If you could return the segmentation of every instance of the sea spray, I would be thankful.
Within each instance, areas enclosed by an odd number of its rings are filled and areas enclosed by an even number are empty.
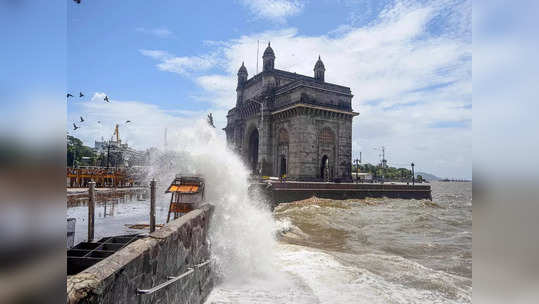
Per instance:
[[[249,173],[239,156],[227,148],[226,140],[217,134],[216,129],[210,127],[201,119],[191,127],[174,130],[169,129],[168,150],[162,153],[154,160],[148,176],[158,180],[160,196],[160,206],[168,205],[168,197],[163,194],[165,189],[177,174],[186,175],[197,175],[203,177],[206,183],[206,201],[215,206],[209,230],[209,240],[217,274],[226,281],[249,280],[254,278],[265,279],[272,277],[275,273],[273,265],[276,240],[274,236],[275,223],[268,205],[261,200],[249,196],[248,189],[248,179]]]

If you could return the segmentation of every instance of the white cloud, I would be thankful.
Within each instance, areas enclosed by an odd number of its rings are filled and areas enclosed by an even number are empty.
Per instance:
[[[182,57],[173,56],[167,52],[159,50],[139,50],[141,54],[160,61],[157,65],[158,68],[163,71],[173,72],[179,74],[187,75],[193,72],[197,72],[207,70],[213,67],[217,64],[217,58],[213,55],[192,56],[190,57],[186,56]]]
[[[155,36],[159,38],[167,38],[173,36],[173,33],[169,29],[165,27],[161,27],[157,28],[149,29],[141,27],[137,28],[136,27],[136,31],[143,33],[148,34]]]
[[[455,32],[448,28],[448,34],[435,35],[428,33],[428,25],[440,12],[455,9],[470,9],[465,5],[453,7],[436,3],[423,5],[397,2],[394,6],[384,10],[376,21],[364,27],[342,27],[331,35],[309,36],[301,35],[294,29],[262,32],[215,44],[216,50],[209,55],[185,57],[181,60],[170,61],[171,57],[163,53],[147,53],[146,55],[160,60],[159,69],[184,74],[187,69],[200,71],[212,65],[199,63],[199,58],[211,57],[214,65],[219,62],[225,73],[194,76],[195,82],[207,93],[197,98],[210,102],[223,113],[235,105],[236,72],[243,60],[251,77],[256,69],[256,54],[257,40],[270,41],[276,54],[276,68],[312,76],[314,63],[320,53],[326,68],[326,81],[350,86],[354,95],[353,108],[362,114],[354,119],[353,129],[354,153],[363,152],[364,161],[378,162],[378,153],[372,149],[382,145],[387,146],[389,159],[393,164],[406,164],[413,160],[417,165],[416,169],[450,177],[471,177],[471,85],[471,38],[455,36]],[[436,123],[447,127],[432,128]],[[226,122],[224,116],[216,121]],[[459,15],[470,15],[465,12]]]
[[[172,55],[171,55],[167,52],[159,50],[139,50],[141,54],[150,57],[154,59],[160,60],[172,57]]]
[[[304,5],[302,1],[294,0],[241,0],[240,3],[245,6],[250,10],[252,14],[259,18],[267,19],[278,22],[284,22],[286,18],[297,14],[302,11]]]
[[[226,109],[231,107],[231,100],[235,105],[236,95],[235,87],[237,82],[234,78],[226,76],[220,75],[208,75],[204,76],[201,76],[196,79],[197,84],[205,90],[209,94],[198,98],[201,100],[207,101],[211,103],[220,108]]]

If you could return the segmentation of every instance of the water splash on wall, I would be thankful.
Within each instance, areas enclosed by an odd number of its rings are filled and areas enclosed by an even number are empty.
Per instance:
[[[174,130],[169,129],[168,144],[168,151],[159,154],[153,161],[149,174],[149,178],[155,178],[158,182],[159,206],[167,208],[171,196],[163,193],[176,174],[202,176],[206,183],[206,201],[215,206],[210,228],[209,238],[212,254],[215,259],[217,272],[228,281],[256,277],[266,277],[274,273],[272,265],[274,256],[273,252],[276,241],[274,235],[275,224],[269,207],[259,199],[248,197],[248,177],[249,173],[239,157],[227,148],[226,141],[222,136],[218,136],[217,130],[208,126],[205,121],[200,120],[191,127]]]

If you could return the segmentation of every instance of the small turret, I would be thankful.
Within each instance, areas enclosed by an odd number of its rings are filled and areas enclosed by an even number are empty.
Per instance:
[[[322,82],[324,82],[325,67],[322,61],[321,62],[320,54],[319,57],[315,65],[314,70],[314,77],[317,81]]]
[[[274,69],[275,54],[269,42],[268,45],[263,54],[263,71],[270,71]]]
[[[237,75],[238,77],[238,87],[242,87],[245,82],[247,81],[248,77],[248,73],[246,68],[244,64],[244,62],[242,62],[242,64],[238,71]]]

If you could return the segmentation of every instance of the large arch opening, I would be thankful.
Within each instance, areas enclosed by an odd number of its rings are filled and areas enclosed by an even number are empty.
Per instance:
[[[252,172],[257,173],[259,145],[259,134],[257,129],[254,129],[249,135],[248,156],[249,165]]]
[[[318,151],[320,159],[320,178],[327,181],[331,179],[333,174],[332,170],[335,165],[335,157],[336,159],[335,146],[336,138],[334,133],[331,128],[327,127],[322,128],[320,131],[318,140],[319,144],[319,151]]]
[[[323,180],[325,180],[329,178],[329,159],[327,155],[324,155],[322,158],[321,162],[320,171],[320,175]]]

